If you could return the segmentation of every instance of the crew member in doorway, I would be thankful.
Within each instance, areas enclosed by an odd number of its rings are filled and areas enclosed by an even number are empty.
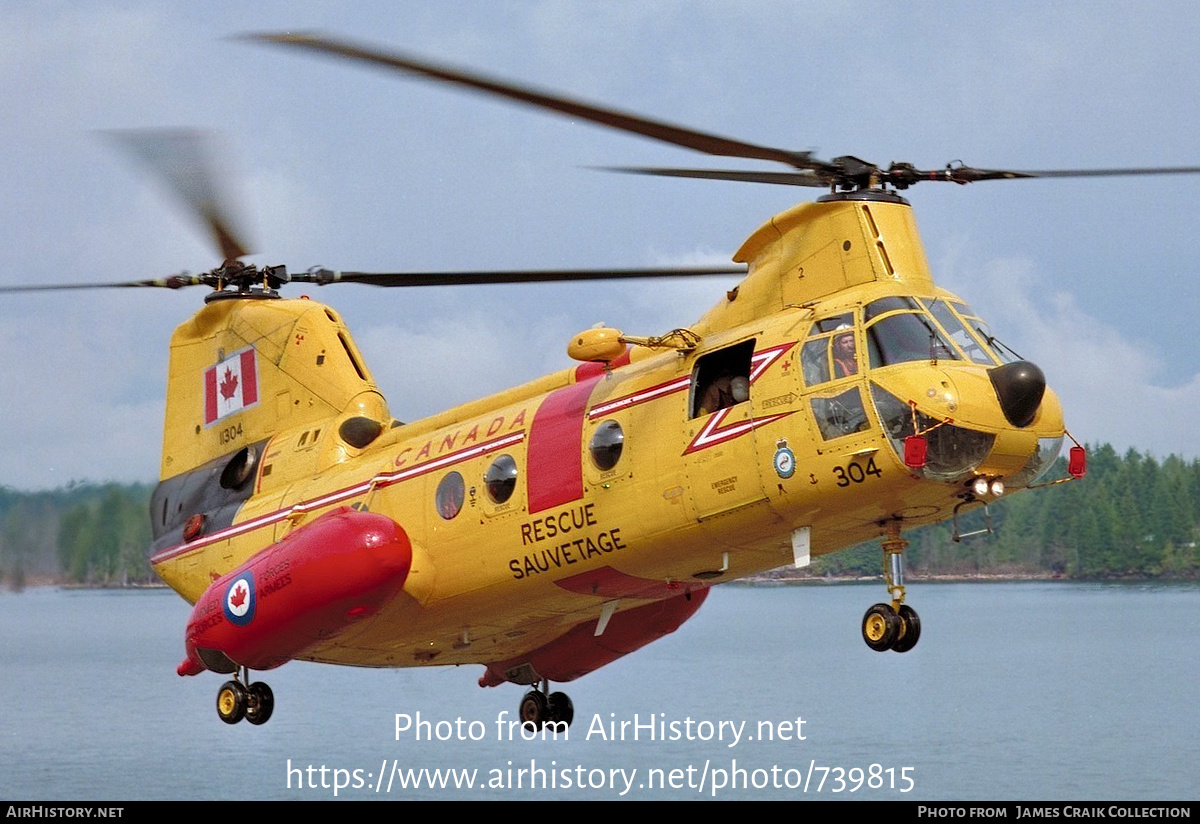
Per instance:
[[[700,415],[706,415],[749,399],[749,381],[745,376],[732,374],[729,370],[724,370],[714,378],[705,391],[700,404]]]

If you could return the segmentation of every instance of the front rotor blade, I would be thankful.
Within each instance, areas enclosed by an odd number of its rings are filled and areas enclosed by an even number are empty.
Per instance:
[[[383,287],[401,287],[506,284],[641,278],[662,278],[725,275],[746,275],[745,266],[725,265],[709,267],[654,267],[627,269],[510,270],[504,271],[415,272],[383,273],[343,272],[326,269],[317,269],[291,276],[292,281],[322,285],[341,282],[364,284]]]
[[[1060,178],[1083,177],[1124,176],[1165,175],[1182,174],[1195,174],[1200,173],[1200,167],[1161,167],[1139,168],[1091,169],[1073,170],[1052,170],[1009,172],[988,172],[991,174],[1033,178]]]
[[[170,189],[211,233],[225,261],[237,260],[251,253],[246,243],[240,238],[231,215],[232,202],[222,189],[215,135],[197,130],[143,130],[106,132],[115,142],[142,162],[168,185]]]
[[[959,164],[952,164],[942,169],[932,170],[919,170],[909,164],[895,163],[885,173],[887,182],[902,188],[928,180],[946,181],[962,184],[988,180],[1003,180],[1045,178],[1070,178],[1188,174],[1200,173],[1200,167],[1161,167],[1059,170],[1004,170],[980,169]]]
[[[830,180],[823,176],[812,172],[766,172],[729,170],[646,167],[593,167],[601,170],[631,174],[684,178],[722,180],[824,188],[830,186]]]
[[[302,48],[373,64],[463,86],[481,92],[600,124],[624,131],[713,155],[775,161],[802,169],[823,168],[825,164],[811,159],[808,152],[796,152],[744,142],[670,124],[569,98],[561,95],[429,62],[409,56],[313,34],[264,34],[248,34],[246,39]]]

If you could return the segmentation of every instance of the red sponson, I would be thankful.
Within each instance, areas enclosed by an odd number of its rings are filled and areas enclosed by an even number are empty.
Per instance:
[[[615,613],[600,637],[594,634],[598,621],[587,621],[577,625],[555,640],[529,653],[504,661],[490,664],[479,682],[480,686],[496,686],[508,681],[505,672],[528,663],[539,676],[553,682],[567,682],[586,674],[674,631],[697,611],[708,594],[708,588],[699,588],[672,597]]]
[[[279,666],[316,643],[333,637],[355,621],[373,614],[402,588],[412,562],[411,542],[402,527],[383,515],[343,507],[325,514],[257,554],[248,562],[217,579],[198,600],[192,612],[185,639],[187,658],[178,666],[179,675],[193,675],[207,669],[230,672],[229,662],[260,671]]]

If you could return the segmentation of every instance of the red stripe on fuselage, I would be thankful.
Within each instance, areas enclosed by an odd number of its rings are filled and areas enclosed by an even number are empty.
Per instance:
[[[529,513],[537,512],[579,499],[583,493],[582,462],[582,428],[586,406],[593,387],[601,376],[596,375],[586,380],[552,392],[538,408],[529,432],[527,482]]]
[[[232,525],[189,542],[164,549],[150,557],[151,564],[157,564],[200,549],[274,524],[287,518],[317,510],[327,506],[348,501],[357,496],[415,478],[469,459],[520,443],[525,437],[525,431],[519,431],[420,464],[395,471],[382,472],[354,484],[295,503],[285,509],[276,510]]]
[[[617,358],[610,363],[596,362],[585,362],[575,369],[575,382],[583,382],[591,378],[600,376],[613,369],[629,364],[631,360],[631,347],[626,347],[625,351]]]

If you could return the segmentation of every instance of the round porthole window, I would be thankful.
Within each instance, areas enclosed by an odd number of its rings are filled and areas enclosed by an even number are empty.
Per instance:
[[[614,420],[607,420],[597,428],[590,441],[589,449],[592,460],[598,468],[605,471],[613,468],[618,462],[622,453],[624,438],[623,431],[620,425]]]
[[[518,472],[515,460],[510,456],[505,454],[496,458],[490,466],[484,476],[484,482],[489,498],[496,504],[507,502],[515,490]]]
[[[455,471],[446,475],[439,484],[436,492],[435,501],[437,511],[440,516],[447,520],[453,519],[461,510],[464,502],[465,492],[465,486],[463,478],[459,472]]]

